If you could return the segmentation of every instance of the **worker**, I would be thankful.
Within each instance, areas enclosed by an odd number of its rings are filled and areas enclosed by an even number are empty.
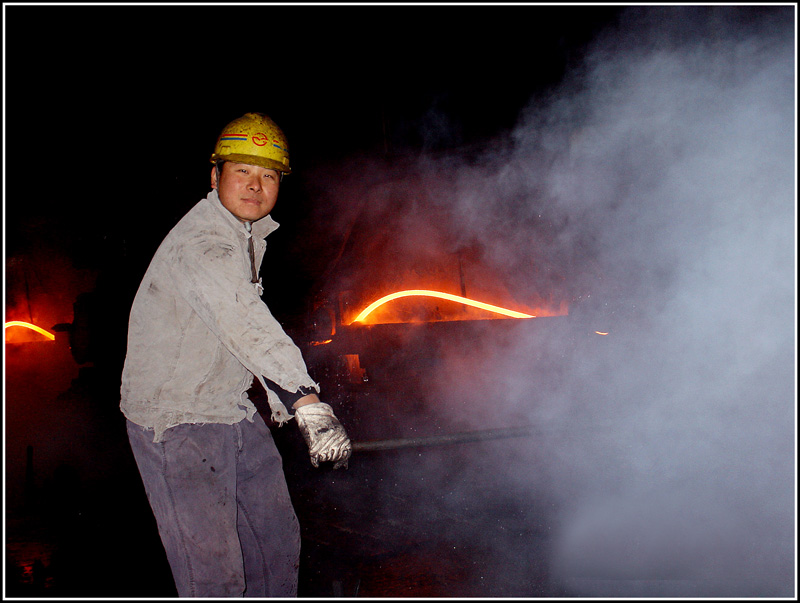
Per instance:
[[[266,392],[271,421],[279,428],[294,417],[308,447],[312,466],[331,463],[334,469],[346,468],[352,448],[346,432],[329,405],[319,400],[320,387],[309,375],[300,351],[260,299],[263,291],[259,270],[266,246],[265,238],[279,226],[269,214],[276,204],[282,178],[291,172],[287,141],[281,129],[265,114],[249,113],[224,127],[211,157],[211,191],[180,220],[158,247],[134,298],[129,320],[127,349],[122,376],[120,407],[126,419],[128,436],[180,596],[209,597],[297,597],[300,533],[278,451],[268,427],[247,394],[256,377]]]

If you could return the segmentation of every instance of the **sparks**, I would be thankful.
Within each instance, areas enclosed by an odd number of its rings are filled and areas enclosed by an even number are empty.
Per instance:
[[[55,336],[51,333],[40,327],[27,322],[19,321],[11,321],[5,323],[5,328],[14,327],[24,327],[30,329],[43,335],[50,340],[55,340]]]
[[[535,316],[489,304],[473,300],[463,297],[447,293],[429,290],[404,290],[387,295],[375,301],[368,306],[355,318],[353,322],[361,322],[371,313],[377,308],[388,302],[402,297],[419,296],[433,297],[462,303],[468,305],[513,318],[534,318]]]

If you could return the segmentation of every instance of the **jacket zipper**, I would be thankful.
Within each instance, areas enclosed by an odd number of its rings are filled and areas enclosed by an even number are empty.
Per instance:
[[[250,257],[251,267],[251,283],[258,283],[259,281],[258,275],[255,264],[255,254],[252,233],[252,224],[246,221],[245,226],[250,236],[248,238],[248,248]]]

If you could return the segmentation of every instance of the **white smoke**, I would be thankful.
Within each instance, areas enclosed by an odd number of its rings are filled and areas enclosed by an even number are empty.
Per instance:
[[[544,429],[535,447],[547,466],[549,485],[563,501],[552,572],[571,594],[630,596],[789,596],[793,591],[794,554],[795,294],[794,34],[791,9],[690,8],[633,9],[589,51],[583,67],[547,98],[538,98],[520,120],[513,147],[496,158],[498,170],[478,188],[475,168],[462,171],[457,198],[469,231],[481,235],[494,263],[514,267],[516,278],[534,289],[542,283],[524,270],[535,256],[537,219],[546,221],[550,229],[546,256],[565,268],[584,320],[610,333],[604,340],[562,349],[555,339],[535,343],[568,364],[569,374],[550,377],[525,360],[537,353],[530,339],[501,342],[484,355],[483,369],[496,391],[512,394],[495,412],[522,414]],[[514,466],[509,474],[524,474],[526,469]]]

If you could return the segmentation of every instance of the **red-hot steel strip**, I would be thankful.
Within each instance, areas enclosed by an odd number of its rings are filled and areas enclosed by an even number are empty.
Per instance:
[[[513,318],[534,318],[535,316],[528,314],[473,300],[464,297],[442,292],[427,290],[406,290],[393,293],[385,296],[368,305],[352,322],[361,322],[372,312],[377,308],[388,302],[402,297],[417,296],[422,296],[439,298],[462,303],[468,305]]]
[[[55,340],[55,336],[49,332],[42,328],[27,322],[19,321],[10,321],[5,323],[5,328],[14,327],[22,327],[30,329],[43,335],[50,340]]]

